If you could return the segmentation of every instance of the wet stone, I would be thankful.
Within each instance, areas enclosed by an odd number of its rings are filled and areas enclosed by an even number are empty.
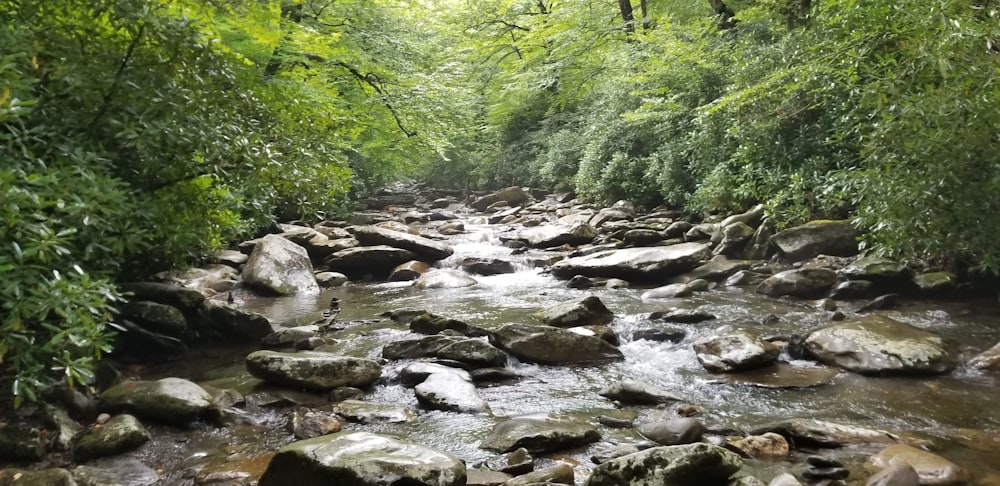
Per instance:
[[[659,422],[644,424],[638,426],[637,431],[644,437],[663,445],[669,446],[692,443],[700,440],[706,429],[704,425],[697,419],[686,417],[682,417]]]
[[[544,452],[564,450],[594,442],[600,439],[600,433],[589,425],[581,422],[559,418],[546,414],[535,414],[510,418],[497,424],[489,435],[480,444],[479,448],[507,452],[523,447],[530,452]]]
[[[678,401],[682,401],[682,399],[677,397],[668,391],[658,387],[633,380],[624,380],[612,384],[600,391],[599,394],[611,400],[614,400],[624,404],[644,404],[653,405]]]
[[[411,421],[416,418],[416,414],[409,408],[401,405],[369,402],[351,399],[346,399],[334,405],[334,412],[352,422],[366,424],[389,423],[402,423]]]
[[[149,431],[142,425],[136,417],[126,414],[122,414],[113,417],[105,424],[91,427],[79,433],[73,438],[72,447],[74,460],[80,462],[99,457],[119,454],[133,450],[148,442],[151,438]]]

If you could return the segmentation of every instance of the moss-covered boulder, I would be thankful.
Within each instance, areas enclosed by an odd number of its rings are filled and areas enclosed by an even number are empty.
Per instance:
[[[935,334],[883,316],[871,315],[859,319],[820,328],[810,333],[805,340],[805,348],[822,363],[864,374],[930,374],[947,372],[954,367],[955,362],[944,340]]]
[[[151,439],[150,433],[135,416],[127,414],[119,414],[103,424],[93,426],[75,435],[72,442],[73,458],[78,462],[86,461],[90,459],[124,453],[140,447]]]
[[[381,376],[381,366],[375,361],[363,358],[347,357],[325,352],[307,352],[285,353],[270,351],[258,351],[246,356],[246,367],[253,376],[278,385],[322,391],[344,386],[363,388],[375,382]]]
[[[110,412],[120,412],[129,413],[141,418],[169,424],[181,425],[200,420],[215,420],[219,418],[219,409],[213,402],[211,394],[198,385],[185,379],[172,377],[154,381],[127,381],[111,387],[101,394],[101,408]]]
[[[742,460],[737,454],[717,446],[701,443],[683,445],[656,447],[618,458],[610,460],[594,468],[584,486],[668,486],[719,485],[726,484],[728,478],[739,470],[742,465]]]
[[[588,424],[543,413],[513,417],[497,424],[492,431],[480,444],[479,448],[501,452],[509,452],[519,448],[524,448],[530,452],[544,452],[564,450],[598,441],[601,437],[600,433]]]

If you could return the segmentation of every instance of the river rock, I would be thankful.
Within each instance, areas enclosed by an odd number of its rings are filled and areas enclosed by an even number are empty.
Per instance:
[[[496,424],[492,431],[480,444],[479,448],[506,453],[522,447],[530,452],[537,453],[564,450],[598,441],[601,437],[600,433],[588,424],[556,417],[543,413],[513,417]]]
[[[805,348],[819,361],[832,366],[838,366],[855,372],[867,374],[917,374],[942,373],[954,368],[954,362],[943,340],[934,334],[883,316],[871,315],[855,320],[827,326],[811,332],[805,339]]]
[[[416,260],[410,260],[412,261],[402,263],[394,268],[390,273],[388,279],[390,281],[408,281],[415,280],[430,271],[431,265],[425,262]]]
[[[789,439],[794,443],[805,446],[830,447],[840,447],[853,444],[894,444],[899,442],[900,438],[896,435],[886,431],[858,426],[811,419],[796,418],[752,428],[749,433],[753,435],[762,435],[769,432],[777,433]]]
[[[791,474],[786,472],[778,475],[773,478],[768,484],[768,486],[802,486],[802,483]]]
[[[375,382],[381,376],[381,366],[376,362],[369,359],[341,356],[330,353],[305,351],[293,353],[282,353],[271,351],[256,351],[246,357],[246,366],[251,375],[277,385],[314,390],[326,390],[346,386],[364,388]]]
[[[724,484],[730,476],[737,472],[742,466],[742,461],[738,455],[720,447],[702,443],[651,448],[630,455],[610,460],[594,468],[589,478],[584,482],[584,486],[679,486]]]
[[[199,311],[199,325],[212,331],[230,340],[235,340],[251,342],[257,342],[274,331],[274,327],[268,318],[258,313],[244,310],[220,301],[208,300],[203,303]]]
[[[446,330],[450,330],[455,331],[461,334],[468,334],[470,331],[470,326],[466,323],[462,321],[454,319],[441,317],[424,311],[417,311],[409,321],[409,329],[416,333],[432,335],[440,333]],[[402,323],[405,318],[404,314],[398,314],[391,318]]]
[[[444,347],[457,342],[463,338],[452,336],[434,335],[416,339],[401,340],[384,345],[381,353],[383,358],[392,360],[407,359],[414,359],[434,356]]]
[[[209,393],[197,384],[181,378],[170,377],[154,381],[128,381],[120,383],[106,390],[101,394],[100,405],[103,410],[114,412],[126,412],[142,418],[165,423],[180,425],[203,419],[214,420],[218,418],[219,412]]]
[[[430,239],[400,231],[395,231],[374,226],[361,226],[348,228],[362,245],[371,247],[382,245],[409,250],[423,259],[434,261],[445,259],[452,255],[454,251],[450,246]]]
[[[754,458],[777,458],[789,455],[790,449],[789,443],[782,435],[771,432],[760,435],[753,435],[728,441],[726,447],[739,451],[743,456]]]
[[[713,251],[714,254],[732,257],[739,257],[742,253],[747,241],[754,235],[755,229],[747,224],[740,222],[735,222],[730,224],[720,223],[722,238]]]
[[[467,373],[463,376],[456,373],[444,372],[446,373],[431,373],[426,380],[416,386],[413,391],[419,403],[426,408],[434,410],[441,410],[468,413],[485,413],[489,411],[487,403],[481,398]]]
[[[502,486],[508,481],[514,477],[502,472],[485,469],[468,468],[466,472],[467,476],[466,486]]]
[[[757,227],[763,220],[765,213],[765,209],[763,204],[758,204],[743,213],[732,215],[724,219],[719,224],[724,228],[735,223],[742,223],[752,227]]]
[[[492,275],[514,273],[516,269],[511,262],[498,258],[474,257],[465,257],[460,264],[461,268],[468,273],[487,276]]]
[[[436,269],[428,272],[422,275],[414,282],[413,287],[420,289],[442,289],[470,287],[478,284],[478,281],[464,273],[458,271],[445,269]]]
[[[69,471],[65,469],[55,468],[48,468],[36,470],[27,470],[15,468],[7,468],[5,469],[0,469],[0,486],[77,486],[77,482],[73,478]]]
[[[643,228],[639,228],[626,231],[621,239],[626,245],[635,246],[650,246],[658,243],[664,240],[663,232],[651,229]]]
[[[447,345],[439,349],[434,355],[439,358],[457,361],[474,368],[502,367],[506,364],[508,357],[506,353],[485,341],[478,339],[462,339]]]
[[[292,412],[289,422],[289,426],[293,435],[299,440],[303,440],[321,436],[341,431],[343,426],[337,417],[326,412],[306,409],[302,409]]]
[[[154,469],[136,459],[127,457],[110,457],[92,461],[86,465],[78,466],[72,470],[72,475],[78,486],[151,486],[155,485],[160,481],[160,477]]]
[[[633,380],[622,380],[611,385],[599,391],[599,395],[623,404],[639,404],[654,405],[673,402],[682,401],[682,399],[677,397],[668,391],[655,386]]]
[[[613,321],[614,315],[597,296],[589,296],[582,299],[565,302],[555,305],[533,315],[546,325],[564,328],[583,326],[601,326],[609,324]]]
[[[691,271],[672,279],[671,282],[676,283],[686,283],[697,279],[701,279],[713,282],[720,282],[725,280],[730,276],[739,271],[749,269],[753,263],[751,260],[732,260],[720,257],[717,257]]]
[[[667,420],[643,424],[638,426],[637,430],[642,436],[659,444],[668,446],[693,443],[701,440],[702,436],[705,432],[706,428],[699,420],[688,417],[680,417]]]
[[[527,486],[532,485],[536,486],[541,484],[546,485],[575,485],[574,470],[570,464],[562,463],[557,463],[556,465],[543,469],[530,472],[514,478],[506,482],[504,486]]]
[[[119,319],[112,328],[115,334],[113,354],[120,357],[126,357],[130,360],[141,362],[159,362],[176,358],[187,352],[187,345],[178,338],[157,333],[149,330],[127,319]]]
[[[590,218],[589,223],[593,227],[598,228],[602,227],[605,223],[621,221],[632,221],[635,217],[635,213],[627,208],[619,207],[611,207],[607,208],[603,208]]]
[[[940,456],[905,444],[895,444],[884,449],[871,458],[871,463],[875,468],[880,470],[894,466],[910,465],[916,471],[920,485],[944,485],[963,484],[971,478],[969,472],[963,468]]]
[[[912,277],[913,272],[906,264],[885,258],[877,257],[863,257],[851,263],[840,271],[841,275],[854,280],[866,280],[884,284],[906,280]]]
[[[467,371],[463,369],[444,365],[439,363],[424,362],[418,361],[406,365],[399,373],[398,378],[404,386],[413,387],[427,380],[432,374],[453,374],[458,376],[465,381],[471,381],[471,374]]]
[[[646,340],[656,342],[667,342],[678,343],[684,340],[687,334],[685,330],[671,326],[663,326],[665,327],[647,328],[636,329],[632,334],[632,340]]]
[[[641,296],[642,300],[660,299],[681,298],[692,295],[692,290],[686,283],[676,283],[672,284],[669,284],[646,291]]]
[[[728,373],[719,377],[713,382],[740,385],[748,385],[762,388],[779,389],[811,388],[828,384],[842,371],[838,368],[822,366],[799,367],[784,363],[779,363],[768,366],[734,373]]]
[[[675,323],[683,323],[692,324],[716,319],[716,316],[702,309],[688,309],[672,308],[665,311],[657,311],[650,314],[648,318],[652,320],[660,320]]]
[[[406,443],[390,437],[367,432],[346,431],[288,444],[276,453],[259,481],[257,486],[282,486],[293,484],[301,486],[334,484],[376,486],[408,485],[417,486],[460,486],[466,483],[465,465],[457,458],[449,454],[418,445]]]
[[[972,358],[968,364],[969,367],[982,370],[1000,370],[1000,342],[995,345]]]
[[[580,245],[592,242],[597,236],[597,231],[593,226],[583,223],[579,223],[571,226],[556,224],[549,224],[525,229],[518,232],[518,239],[524,241],[533,248],[544,248],[565,245]]]
[[[810,222],[801,226],[786,229],[774,235],[770,240],[784,258],[790,261],[802,261],[822,254],[836,256],[852,256],[858,254],[858,240],[859,233],[851,222],[846,220],[829,221],[824,220]]]
[[[908,463],[895,464],[885,468],[869,478],[864,486],[917,486],[921,485],[919,476],[912,466]]]
[[[281,295],[306,294],[318,293],[319,288],[313,276],[313,267],[308,254],[304,248],[286,239],[276,235],[267,235],[258,242],[243,269],[242,274],[243,279],[247,284],[263,290]]]
[[[121,284],[121,289],[131,293],[134,300],[146,300],[174,307],[184,312],[196,310],[205,300],[205,296],[196,290],[172,284],[156,282],[138,282]]]
[[[693,345],[698,361],[710,372],[733,372],[762,366],[774,362],[777,358],[780,352],[779,348],[773,344],[762,340],[744,331],[732,331],[719,336],[705,338],[697,341]]]
[[[133,450],[148,442],[152,438],[149,432],[134,415],[121,414],[113,417],[103,425],[90,427],[74,436],[72,443],[73,458],[77,463],[100,457],[119,454]]]
[[[47,451],[45,432],[41,429],[30,427],[24,424],[7,424],[0,427],[0,461],[9,462],[31,462],[40,461],[45,455]]]
[[[579,274],[588,277],[619,278],[631,281],[662,282],[692,269],[710,256],[709,244],[705,243],[683,243],[668,246],[656,247],[645,247],[607,250],[584,256],[565,259],[552,266],[551,271],[556,277],[567,279]]]
[[[913,282],[922,293],[929,295],[941,294],[952,291],[956,287],[958,280],[957,276],[950,272],[930,272],[918,275],[913,278]]]
[[[783,271],[764,280],[757,288],[757,292],[773,297],[777,296],[814,297],[827,291],[833,286],[837,279],[837,274],[832,270],[824,268],[802,268]]]
[[[350,248],[339,251],[331,255],[324,261],[328,270],[342,273],[355,278],[367,276],[378,278],[383,278],[395,267],[405,262],[417,259],[417,254],[409,250],[384,245]]]
[[[131,320],[146,329],[152,332],[176,338],[182,338],[187,328],[187,324],[184,314],[175,307],[150,301],[139,301],[130,302],[120,309],[120,316]]]
[[[584,335],[569,330],[546,326],[540,326],[525,324],[508,324],[493,332],[489,337],[491,344],[522,360],[544,364],[562,364],[611,361],[623,359],[622,353],[614,346],[599,337]]]
[[[416,417],[414,411],[407,407],[399,404],[369,402],[351,399],[341,401],[334,406],[334,412],[352,422],[366,424],[391,423],[403,423],[413,421]]]
[[[271,348],[278,348],[291,346],[300,341],[318,336],[320,329],[318,325],[303,325],[305,326],[284,327],[277,328],[274,332],[262,338],[261,343],[264,347]]]
[[[469,206],[479,211],[485,211],[487,207],[501,201],[505,202],[509,205],[514,206],[522,204],[529,201],[532,197],[522,187],[509,187],[481,197],[471,202]]]

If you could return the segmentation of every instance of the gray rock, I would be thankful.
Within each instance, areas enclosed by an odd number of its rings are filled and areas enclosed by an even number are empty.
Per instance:
[[[764,260],[770,258],[775,251],[775,247],[770,243],[770,239],[774,234],[776,229],[774,223],[769,219],[764,219],[756,230],[753,236],[747,242],[744,248],[743,257],[748,260]]]
[[[802,486],[802,483],[797,480],[794,476],[789,473],[785,472],[780,474],[772,479],[768,484],[768,486]]]
[[[762,481],[752,476],[741,476],[731,479],[727,484],[727,486],[767,486]]]
[[[136,417],[128,414],[121,414],[113,417],[103,425],[89,428],[82,431],[73,438],[72,445],[73,457],[76,462],[83,462],[95,458],[119,454],[133,450],[143,445],[151,439],[150,433],[140,422]]]
[[[760,435],[753,435],[728,441],[726,445],[728,448],[738,450],[743,456],[754,458],[778,458],[788,456],[790,451],[790,447],[788,442],[782,435],[771,432]]]
[[[755,427],[748,431],[751,435],[762,435],[768,432],[777,433],[802,446],[835,447],[856,444],[895,444],[901,440],[898,436],[886,431],[858,426],[811,419],[796,418]]]
[[[46,441],[43,430],[22,424],[7,424],[0,427],[0,460],[7,462],[31,462],[40,461],[45,455],[47,451]]]
[[[838,366],[855,372],[867,374],[929,374],[947,372],[956,365],[943,340],[936,335],[901,322],[877,315],[872,315],[854,320],[823,327],[810,333],[805,340],[805,348],[819,361],[832,366]]]
[[[524,447],[527,451],[537,453],[564,450],[598,441],[601,437],[599,432],[588,424],[555,417],[547,414],[536,414],[513,417],[499,423],[481,443],[479,448],[501,452],[508,452]]]
[[[720,226],[724,228],[737,223],[741,223],[751,227],[757,227],[762,221],[765,214],[764,205],[759,204],[743,213],[729,216],[720,222]]]
[[[424,311],[416,311],[413,316],[409,319],[409,326],[410,330],[416,333],[432,335],[440,333],[446,330],[450,330],[464,335],[468,335],[471,329],[469,325],[462,321],[454,319],[441,317]],[[398,314],[397,312],[397,317],[392,318],[398,322],[402,322],[406,321],[408,313]]]
[[[804,225],[787,229],[775,234],[770,240],[772,244],[776,246],[783,257],[790,261],[802,261],[822,254],[836,256],[852,256],[858,253],[858,239],[859,233],[852,223],[846,220],[830,221],[823,220],[810,222]]]
[[[997,344],[985,351],[977,355],[970,360],[968,364],[969,367],[982,370],[1000,370],[1000,343]]]
[[[691,270],[710,255],[709,245],[704,243],[683,243],[670,246],[631,248],[602,251],[589,255],[565,259],[552,266],[551,271],[558,278],[569,278],[579,274],[588,277],[619,278],[631,281],[664,282],[670,278]]]
[[[467,373],[463,376],[457,373],[446,372],[444,373],[432,373],[421,383],[414,388],[415,395],[419,403],[426,408],[434,410],[441,410],[468,413],[486,413],[490,411],[486,402],[481,398]]]
[[[460,265],[463,270],[471,274],[486,275],[493,275],[514,273],[516,269],[512,263],[506,260],[496,258],[474,257],[468,257],[463,259]]]
[[[27,470],[15,468],[7,468],[5,469],[0,469],[0,486],[78,486],[70,472],[65,469],[54,468],[50,468],[35,470]]]
[[[318,293],[319,288],[313,275],[313,267],[308,254],[304,248],[286,239],[276,235],[265,235],[255,247],[243,269],[242,275],[245,282],[250,285],[263,290],[281,295],[306,294]]]
[[[383,358],[392,360],[407,359],[413,359],[436,356],[439,351],[446,346],[459,342],[462,338],[451,336],[434,335],[417,339],[401,340],[384,345],[381,353]]]
[[[243,310],[219,301],[209,300],[204,302],[199,311],[199,326],[213,331],[227,338],[240,341],[257,342],[273,332],[274,328],[269,319],[259,313]]]
[[[675,283],[686,283],[697,279],[701,279],[713,282],[720,282],[725,280],[736,272],[749,269],[753,263],[751,260],[732,260],[718,257],[688,272],[671,280]]]
[[[571,226],[555,224],[544,225],[525,229],[518,232],[518,239],[525,241],[531,248],[545,248],[566,245],[580,245],[590,243],[598,236],[595,228],[589,224],[579,223]]]
[[[388,280],[391,281],[407,281],[416,280],[432,269],[429,263],[417,260],[410,260],[412,261],[405,262],[393,268],[389,275]]]
[[[153,381],[128,381],[120,383],[104,391],[101,395],[101,408],[111,412],[126,412],[141,418],[171,424],[182,425],[199,420],[216,420],[219,415],[219,410],[212,400],[212,395],[195,383],[184,379],[171,377]]]
[[[699,420],[688,417],[680,417],[667,420],[638,425],[637,431],[644,437],[657,443],[668,446],[693,443],[700,440],[707,429]]]
[[[493,345],[524,361],[546,364],[562,364],[611,361],[623,359],[622,353],[614,346],[600,338],[550,326],[540,326],[525,324],[508,324],[493,332],[489,339]]]
[[[120,310],[120,316],[129,319],[146,329],[152,332],[172,337],[179,338],[183,336],[187,328],[187,323],[185,317],[181,311],[174,307],[150,301],[131,301]]]
[[[871,463],[876,469],[880,470],[894,466],[901,466],[907,464],[913,468],[919,478],[919,485],[950,485],[963,484],[972,478],[969,472],[963,468],[940,456],[905,444],[895,444],[884,449],[871,458]]]
[[[589,459],[596,464],[601,464],[610,460],[625,456],[631,454],[639,452],[640,450],[636,445],[630,444],[620,444],[600,450],[592,455]]]
[[[729,372],[745,370],[770,364],[776,360],[780,352],[779,348],[773,344],[762,340],[744,331],[732,331],[719,336],[704,338],[692,344],[698,360],[709,372]]]
[[[406,262],[417,259],[417,254],[409,250],[384,245],[378,245],[345,249],[332,254],[324,261],[328,270],[342,273],[350,277],[358,278],[367,276],[378,278],[385,278],[394,267]]]
[[[626,245],[637,246],[648,246],[656,244],[664,240],[664,236],[662,232],[651,229],[640,228],[625,231],[622,240]]]
[[[297,342],[306,339],[318,336],[320,330],[319,326],[313,325],[304,325],[306,326],[284,327],[278,328],[272,333],[262,338],[261,342],[263,346],[270,348],[278,348],[291,346]]]
[[[656,342],[667,342],[678,343],[684,340],[687,334],[685,330],[676,327],[668,326],[664,327],[641,329],[636,329],[632,334],[632,340],[646,340]]]
[[[958,279],[955,274],[948,272],[930,272],[918,275],[913,278],[913,282],[922,293],[929,294],[939,294],[951,291],[957,286]]]
[[[256,351],[246,357],[246,366],[251,375],[277,385],[314,390],[326,390],[346,386],[364,388],[375,382],[381,376],[381,366],[376,362],[369,359],[341,356],[330,353],[306,351],[291,353],[282,353],[271,351]]]
[[[172,284],[155,282],[138,282],[136,283],[126,283],[121,285],[122,290],[132,293],[132,298],[138,300],[147,300],[174,307],[184,311],[191,311],[197,309],[205,300],[205,296],[196,290]]]
[[[534,471],[514,478],[506,482],[504,486],[523,486],[543,484],[548,484],[571,485],[575,484],[573,467],[565,463],[560,463],[547,468]]]
[[[290,417],[289,424],[292,433],[296,439],[301,440],[309,439],[341,431],[343,426],[336,416],[320,411],[305,409],[301,409],[293,412]]]
[[[393,423],[403,423],[413,421],[416,417],[415,412],[409,408],[402,405],[385,403],[377,403],[351,399],[338,402],[334,407],[334,412],[352,422],[366,424]]]
[[[756,292],[771,296],[815,297],[829,290],[837,280],[837,274],[832,270],[824,268],[800,268],[781,272],[766,279],[757,287]]]
[[[506,364],[508,357],[506,353],[485,341],[478,339],[462,339],[447,345],[439,349],[434,355],[439,358],[458,361],[471,367],[476,368],[501,367]]]
[[[594,468],[589,478],[585,481],[584,486],[681,486],[722,484],[742,467],[742,461],[738,455],[720,447],[702,443],[651,448],[624,457],[613,459]]]
[[[582,299],[565,302],[555,305],[533,315],[546,325],[564,328],[583,326],[608,325],[613,321],[614,315],[597,296],[589,296]]]
[[[338,287],[348,282],[348,277],[342,273],[325,271],[323,272],[319,272],[315,274],[315,278],[319,286],[323,288]]]
[[[676,221],[672,223],[665,229],[664,234],[665,238],[671,239],[684,237],[685,233],[690,230],[693,226],[690,222],[684,221]]]
[[[669,284],[646,291],[641,296],[641,300],[680,298],[687,297],[692,295],[692,290],[687,284],[681,283],[675,283],[673,284]]]
[[[608,208],[603,208],[590,218],[589,224],[598,229],[606,223],[620,221],[632,221],[635,217],[635,212],[627,207],[612,207]]]
[[[259,481],[257,486],[313,485],[332,484],[376,486],[406,485],[419,486],[460,486],[466,483],[465,465],[457,458],[449,454],[418,445],[406,443],[393,438],[366,432],[346,431],[288,444],[277,452]]]
[[[152,486],[158,483],[160,478],[154,469],[136,459],[127,457],[110,457],[92,461],[86,465],[78,466],[72,470],[72,475],[78,486]]]
[[[747,385],[762,388],[779,389],[813,388],[831,383],[832,379],[842,371],[838,368],[822,366],[798,367],[783,363],[779,363],[771,365],[739,372],[722,375],[713,382],[740,385]]]
[[[459,271],[444,269],[436,269],[428,272],[420,276],[413,284],[415,288],[421,289],[460,288],[473,286],[479,284],[475,279]]]
[[[697,323],[716,319],[716,316],[701,309],[685,309],[673,308],[666,311],[659,311],[651,313],[648,318],[652,320],[659,320],[676,323]]]
[[[503,486],[509,480],[514,477],[509,474],[497,471],[493,471],[485,469],[478,469],[470,468],[466,470],[467,477],[466,486]]]
[[[743,250],[746,244],[754,234],[755,230],[750,226],[741,222],[735,222],[730,224],[720,224],[723,238],[713,251],[714,254],[735,257],[742,256]]]
[[[623,404],[643,404],[654,405],[673,402],[682,401],[682,399],[677,397],[668,391],[655,386],[633,380],[622,380],[607,387],[598,392],[600,395]]]
[[[863,257],[853,262],[840,271],[841,275],[854,280],[866,280],[881,283],[886,283],[897,282],[911,278],[913,274],[912,270],[903,263],[885,258],[877,257]]]
[[[498,202],[502,201],[512,206],[519,205],[531,200],[531,196],[520,187],[514,187],[506,188],[479,198],[468,204],[473,208],[479,211],[484,211],[488,207]]]
[[[421,362],[414,362],[405,366],[399,373],[399,379],[404,386],[413,387],[425,381],[433,374],[453,374],[458,376],[465,381],[471,381],[471,374],[466,370],[437,363]]]
[[[395,231],[375,226],[363,226],[348,228],[363,246],[373,246],[386,245],[411,251],[422,259],[433,261],[445,259],[452,255],[454,251],[450,246],[430,239],[400,231]]]
[[[921,484],[919,475],[909,463],[901,463],[888,466],[869,478],[864,486],[918,486]]]

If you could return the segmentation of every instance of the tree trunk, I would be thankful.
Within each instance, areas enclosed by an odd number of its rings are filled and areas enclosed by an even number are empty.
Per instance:
[[[710,5],[720,19],[719,24],[721,28],[727,29],[734,26],[736,22],[733,18],[735,16],[735,12],[721,0],[708,0]]]
[[[619,0],[619,4],[622,18],[624,23],[624,27],[626,32],[630,32],[634,31],[634,19],[633,8],[630,0]]]

